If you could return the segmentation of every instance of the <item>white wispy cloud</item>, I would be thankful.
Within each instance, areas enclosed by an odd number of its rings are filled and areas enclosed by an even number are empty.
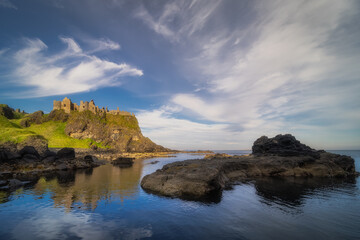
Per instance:
[[[106,38],[101,38],[103,39],[87,39],[86,42],[90,44],[92,46],[92,50],[88,53],[91,53],[108,50],[120,50],[121,48],[120,44],[111,40]]]
[[[226,7],[226,3],[196,1],[189,5],[175,4],[179,7],[170,15],[164,14],[169,11],[164,7],[162,14],[156,16],[166,15],[166,21],[159,17],[152,16],[150,10],[142,10],[145,14],[140,18],[146,23],[144,16],[154,21],[148,24],[151,29],[170,40],[177,39],[174,45],[179,51],[177,62],[181,63],[180,67],[185,74],[192,74],[186,78],[194,82],[194,91],[190,93],[179,93],[171,97],[171,103],[181,107],[181,113],[194,119],[205,120],[215,123],[206,125],[210,128],[220,123],[242,134],[237,134],[225,130],[218,140],[226,148],[226,143],[236,135],[236,140],[247,144],[239,147],[251,147],[251,140],[256,136],[286,132],[296,133],[310,144],[320,147],[324,146],[331,147],[342,141],[341,136],[346,136],[343,132],[353,129],[352,146],[360,145],[360,138],[355,136],[360,127],[360,117],[351,113],[355,110],[360,112],[360,106],[354,102],[360,102],[360,82],[356,80],[360,74],[358,66],[359,55],[350,52],[344,53],[341,41],[333,42],[343,24],[354,24],[354,18],[359,12],[356,1],[334,1],[318,0],[314,1],[256,1],[246,9],[253,12],[252,17],[239,19],[220,11]],[[323,143],[316,142],[310,133],[326,136]],[[169,29],[168,34],[154,30],[154,24],[160,24],[163,29]],[[164,120],[175,118],[179,113],[174,114],[169,112],[170,116],[163,113],[158,116],[165,116]],[[174,134],[178,130],[169,126],[168,132]],[[145,118],[141,124],[149,124],[150,118]],[[196,122],[192,122],[194,132],[196,127]],[[176,24],[170,19],[174,19],[181,22]],[[197,91],[199,85],[205,90]],[[230,19],[230,22],[222,22],[223,19]],[[195,6],[204,6],[203,10]],[[150,131],[149,137],[155,137]]]
[[[121,46],[109,40],[97,40],[98,45],[95,48],[88,51],[84,51],[75,40],[69,37],[60,37],[60,40],[67,45],[66,49],[54,54],[47,54],[48,46],[39,39],[25,39],[25,46],[21,49],[16,51],[13,56],[14,68],[11,75],[13,84],[20,86],[31,87],[27,90],[16,94],[16,97],[25,98],[59,95],[75,93],[93,90],[104,87],[115,86],[121,85],[121,78],[128,76],[143,76],[142,71],[125,63],[117,63],[102,59],[92,53],[104,50],[117,50]]]
[[[152,15],[142,4],[137,8],[134,14],[135,17],[141,20],[151,29],[165,38],[174,42],[178,42],[185,36],[191,37],[196,32],[202,29],[208,19],[220,3],[220,1],[214,0],[201,1],[195,0],[189,1],[179,0],[177,1],[172,1],[165,4],[163,10],[160,15],[156,16]]]
[[[11,1],[7,0],[0,0],[0,7],[11,8],[16,10],[18,9],[16,5],[14,5]]]
[[[172,15],[170,11],[177,11],[176,5],[172,3],[165,5],[165,9],[162,14],[157,21],[150,14],[144,7],[142,4],[135,12],[135,17],[142,19],[143,21],[146,25],[157,33],[162,35],[165,37],[172,39],[174,38],[174,32],[171,31],[165,22],[169,21],[168,17]]]

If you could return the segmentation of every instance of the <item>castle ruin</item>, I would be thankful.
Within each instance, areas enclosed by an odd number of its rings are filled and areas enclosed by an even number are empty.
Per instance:
[[[53,103],[53,110],[61,110],[61,109],[65,111],[65,113],[69,113],[72,111],[77,111],[81,112],[84,111],[90,111],[95,114],[99,113],[100,114],[106,113],[108,114],[117,115],[136,116],[132,113],[130,113],[126,111],[120,111],[118,106],[116,110],[108,110],[108,107],[104,108],[104,107],[100,108],[96,106],[93,100],[84,102],[85,101],[80,101],[80,105],[73,103],[72,102],[69,98],[65,97],[62,101],[58,101],[54,100]]]

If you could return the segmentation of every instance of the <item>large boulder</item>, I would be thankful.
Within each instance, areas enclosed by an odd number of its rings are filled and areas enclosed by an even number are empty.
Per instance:
[[[75,152],[74,148],[63,148],[57,152],[57,154],[58,158],[63,159],[68,159],[70,160],[75,159]]]
[[[272,155],[283,156],[305,156],[305,155],[314,157],[319,159],[320,155],[319,152],[299,142],[295,137],[290,134],[281,135],[280,134],[272,138],[268,138],[267,136],[263,136],[257,139],[254,143],[252,149],[252,154],[260,156]]]
[[[38,160],[40,157],[40,155],[36,149],[32,146],[26,146],[22,148],[19,153],[22,157],[27,156],[33,156],[37,158]]]

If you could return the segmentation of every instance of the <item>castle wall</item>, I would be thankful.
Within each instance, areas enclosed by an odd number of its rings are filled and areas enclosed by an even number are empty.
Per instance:
[[[72,103],[71,100],[66,97],[61,101],[58,101],[54,100],[53,103],[53,110],[58,110],[63,109],[66,113],[70,113],[72,111],[78,111],[80,112],[89,110],[90,111],[95,114],[98,113],[102,113],[100,114],[106,113],[114,115],[115,115],[136,116],[132,113],[131,113],[124,111],[120,111],[118,106],[116,110],[109,110],[107,106],[106,108],[102,107],[101,109],[97,106],[95,104],[93,100],[89,102],[80,101],[80,105],[75,104],[77,103]]]
[[[72,103],[71,100],[66,97],[62,102],[61,110],[62,109],[64,109],[65,113],[70,113],[71,111],[71,107]]]
[[[74,106],[73,110],[75,111],[79,111],[79,104],[78,106],[75,102],[73,105]]]
[[[91,100],[89,104],[89,110],[95,114],[96,114],[96,108],[95,104],[93,100]]]
[[[53,110],[60,110],[61,108],[61,101],[58,101],[54,100],[53,103]]]

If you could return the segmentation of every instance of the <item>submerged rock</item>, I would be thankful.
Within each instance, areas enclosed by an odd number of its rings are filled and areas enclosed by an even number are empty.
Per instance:
[[[120,157],[116,159],[111,162],[113,165],[125,168],[126,167],[130,167],[132,166],[134,162],[133,163],[134,158],[122,157]]]
[[[253,148],[253,154],[246,156],[228,156],[216,155],[208,159],[189,160],[167,164],[162,169],[144,177],[141,182],[142,188],[151,192],[167,196],[200,199],[215,192],[223,189],[228,185],[241,181],[262,177],[336,177],[340,178],[352,176],[356,175],[354,161],[351,157],[330,153],[323,151],[317,151],[299,142],[292,136],[288,134],[286,135],[279,135],[273,138],[262,137],[255,141]]]

